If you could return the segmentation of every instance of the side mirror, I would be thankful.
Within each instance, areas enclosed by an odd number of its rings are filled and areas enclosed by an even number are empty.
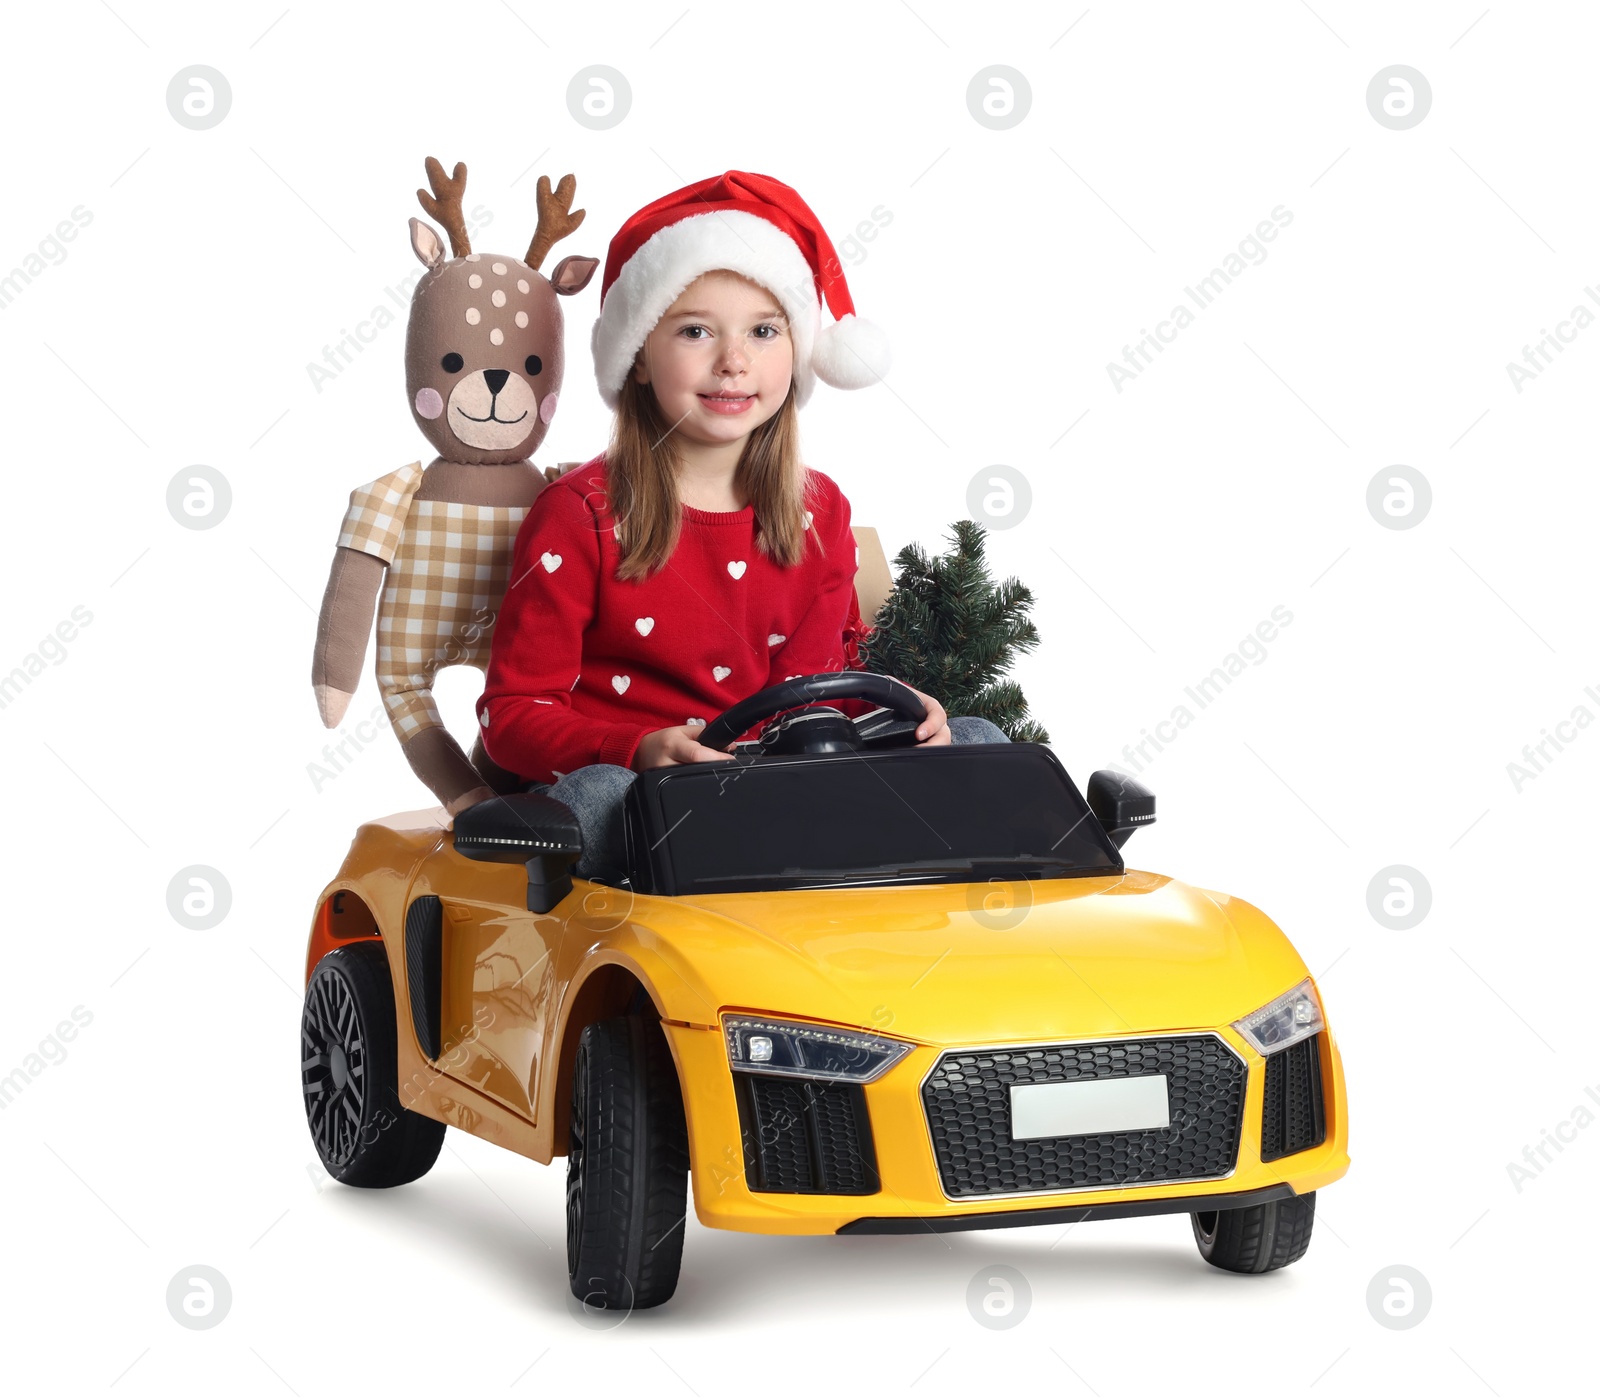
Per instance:
[[[582,853],[581,831],[575,813],[566,805],[543,794],[525,792],[491,798],[468,808],[454,818],[453,841],[456,852],[476,860],[509,863],[525,863],[528,875],[527,910],[549,913],[572,889],[570,866]]]
[[[1156,822],[1155,797],[1146,787],[1133,778],[1111,770],[1098,770],[1091,775],[1087,790],[1087,802],[1114,845],[1120,849],[1134,830]]]

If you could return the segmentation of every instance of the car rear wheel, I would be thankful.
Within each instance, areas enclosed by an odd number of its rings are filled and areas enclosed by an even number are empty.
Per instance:
[[[626,1016],[589,1024],[580,1036],[573,1076],[567,1174],[567,1247],[571,1293],[587,1306],[608,1310],[632,1310],[660,1305],[674,1294],[680,1270],[687,1197],[688,1153],[685,1119],[676,1071],[660,1023],[648,1017]]]
[[[396,1014],[387,956],[381,945],[368,942],[335,949],[319,961],[307,986],[302,1018],[302,1082],[309,1129],[320,1159],[332,1178],[356,1187],[386,1188],[414,1181],[431,1169],[440,1151],[447,1126],[403,1107],[397,1092]]]
[[[1197,1212],[1191,1215],[1195,1241],[1204,1260],[1219,1268],[1240,1273],[1259,1273],[1281,1268],[1298,1260],[1306,1252],[1312,1233],[1316,1194],[1312,1193],[1238,1209]]]

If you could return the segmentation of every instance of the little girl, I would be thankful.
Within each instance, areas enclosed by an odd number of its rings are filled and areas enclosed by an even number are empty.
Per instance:
[[[516,540],[511,579],[493,634],[485,691],[476,705],[485,749],[492,760],[573,809],[584,835],[578,876],[621,881],[625,856],[621,801],[638,770],[735,757],[699,744],[697,730],[736,702],[789,677],[859,667],[858,645],[870,629],[858,615],[850,505],[833,480],[799,461],[797,413],[817,379],[847,389],[877,381],[889,365],[886,340],[876,328],[857,319],[832,242],[796,191],[767,176],[731,171],[669,194],[632,215],[610,244],[592,342],[601,397],[616,411],[609,450],[545,487],[529,510]],[[1007,740],[987,719],[947,716],[936,698],[918,693],[929,713],[916,730],[918,745]],[[862,699],[831,703],[851,717],[874,707]],[[832,319],[820,329],[819,290]]]

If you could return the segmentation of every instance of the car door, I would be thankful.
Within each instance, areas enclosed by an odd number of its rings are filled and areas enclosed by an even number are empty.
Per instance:
[[[450,1075],[467,1083],[533,1121],[541,1050],[553,983],[552,970],[562,925],[557,919],[499,905],[445,898],[443,902],[442,976],[446,1067]]]
[[[564,927],[561,918],[525,911],[526,873],[520,864],[473,863],[458,857],[446,844],[420,868],[407,896],[406,953],[407,989],[396,996],[409,1006],[425,1058],[437,1044],[436,1068],[533,1121],[543,1038],[553,1006],[555,958]]]

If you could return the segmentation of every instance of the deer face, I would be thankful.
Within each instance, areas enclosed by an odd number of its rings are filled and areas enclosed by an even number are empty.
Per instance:
[[[563,376],[563,316],[552,284],[514,256],[471,254],[440,264],[419,282],[413,297],[406,344],[407,391],[416,423],[443,458],[471,463],[498,463],[526,458],[541,444],[555,411]]]
[[[460,210],[466,168],[458,164],[451,180],[431,157],[426,164],[435,197],[419,192],[424,208],[445,223],[456,257],[447,260],[438,233],[422,220],[411,219],[412,246],[428,270],[413,294],[406,344],[407,391],[416,425],[444,459],[472,464],[497,464],[525,459],[541,445],[556,408],[564,370],[563,317],[557,296],[574,294],[586,285],[598,263],[592,258],[564,258],[548,280],[536,270],[550,244],[581,221],[583,211],[570,215],[571,177],[551,196],[547,177],[539,180],[540,224],[526,259],[470,251]],[[548,216],[558,204],[554,230]]]

